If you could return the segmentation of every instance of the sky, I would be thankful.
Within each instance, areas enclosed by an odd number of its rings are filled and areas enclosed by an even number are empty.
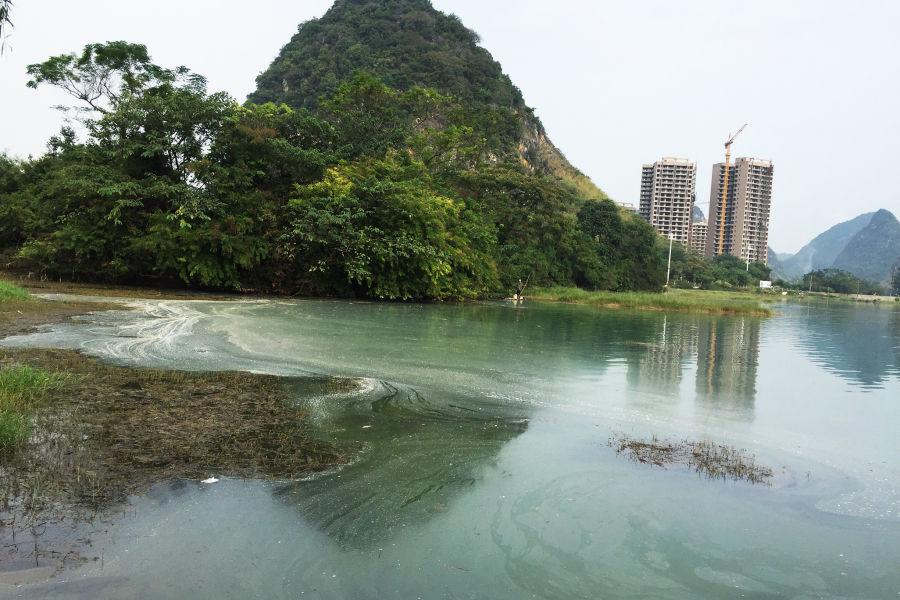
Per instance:
[[[727,136],[749,123],[733,146],[733,155],[771,159],[776,164],[769,245],[779,252],[796,252],[809,240],[835,224],[884,207],[900,217],[900,190],[884,183],[900,164],[900,35],[900,1],[758,0],[752,2],[632,0],[432,0],[436,9],[456,14],[482,37],[482,45],[498,60],[543,122],[554,144],[615,201],[638,203],[641,166],[672,155],[698,163],[697,201],[709,201],[711,165],[722,161]],[[78,51],[87,43],[123,40],[147,45],[155,63],[168,67],[184,65],[208,78],[210,91],[226,90],[241,102],[254,88],[256,75],[267,67],[301,22],[321,16],[332,4],[331,0],[256,0],[251,4],[229,0],[16,0],[8,52],[0,58],[0,151],[23,157],[44,153],[46,140],[63,125],[61,114],[50,107],[69,102],[65,95],[49,88],[27,89],[25,67],[54,55]]]

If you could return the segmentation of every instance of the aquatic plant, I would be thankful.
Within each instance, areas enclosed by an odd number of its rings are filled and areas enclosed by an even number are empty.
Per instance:
[[[25,439],[32,430],[32,414],[37,404],[47,390],[58,384],[65,378],[61,375],[49,373],[26,366],[4,367],[0,363],[0,452],[5,452]]]
[[[684,440],[675,442],[667,439],[660,439],[655,433],[650,440],[636,439],[625,433],[614,432],[606,444],[615,450],[617,455],[623,454],[635,463],[666,468],[670,466],[685,466],[710,479],[717,479],[739,481],[745,480],[751,483],[770,485],[769,480],[773,474],[772,469],[756,462],[756,457],[743,449],[737,449],[733,446],[717,444],[709,440],[692,441]]]

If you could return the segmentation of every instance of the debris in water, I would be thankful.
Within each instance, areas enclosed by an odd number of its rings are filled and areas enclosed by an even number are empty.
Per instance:
[[[201,483],[208,484],[216,483],[220,480],[214,477],[209,478],[201,481]]]
[[[673,442],[669,440],[661,440],[655,435],[648,441],[635,439],[628,435],[620,432],[614,432],[607,442],[608,446],[614,448],[617,454],[624,454],[634,462],[665,468],[670,465],[685,466],[710,479],[731,479],[735,481],[746,480],[754,484],[770,485],[768,479],[773,476],[772,469],[756,463],[755,455],[748,455],[746,450],[736,449],[732,446],[715,444],[710,440]]]

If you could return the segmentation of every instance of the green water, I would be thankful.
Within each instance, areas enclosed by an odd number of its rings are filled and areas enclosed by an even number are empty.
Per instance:
[[[225,481],[210,485],[178,482],[163,485],[91,534],[91,551],[99,560],[61,571],[50,582],[0,590],[1,597],[104,598],[895,598],[900,596],[900,316],[896,307],[782,305],[776,318],[722,317],[546,304],[415,305],[355,302],[269,301],[229,303],[141,301],[136,312],[97,314],[92,323],[56,326],[38,334],[5,340],[0,346],[37,345],[76,348],[119,364],[185,369],[243,369],[288,376],[294,400],[324,437],[362,448],[352,465],[295,484]],[[612,432],[734,444],[775,470],[770,486],[706,480],[685,468],[662,469],[633,464],[606,446]],[[355,378],[353,387],[323,387],[323,375]]]

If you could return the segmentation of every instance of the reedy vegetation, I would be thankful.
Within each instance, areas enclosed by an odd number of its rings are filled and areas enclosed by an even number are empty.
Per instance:
[[[408,299],[466,299],[498,292],[529,274],[536,285],[577,284],[594,289],[659,291],[665,275],[656,235],[646,222],[624,215],[609,200],[581,201],[570,187],[497,155],[509,141],[501,126],[506,109],[476,111],[457,99],[413,85],[401,93],[361,71],[319,100],[315,113],[273,104],[239,106],[224,93],[207,94],[205,79],[183,67],[167,70],[152,63],[145,46],[114,42],[87,46],[81,54],[62,55],[29,67],[32,88],[50,84],[65,90],[82,103],[72,111],[89,135],[82,143],[68,127],[49,141],[47,155],[27,162],[0,156],[0,250],[13,265],[68,279],[129,283],[179,280],[199,287]]]

